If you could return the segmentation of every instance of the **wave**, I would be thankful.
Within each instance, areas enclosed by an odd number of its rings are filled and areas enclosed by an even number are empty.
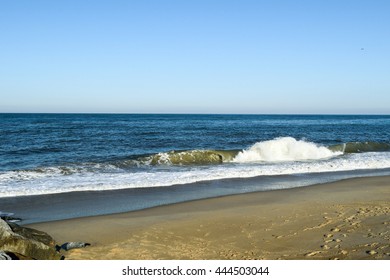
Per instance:
[[[331,158],[345,154],[367,152],[371,152],[390,151],[390,144],[377,142],[349,142],[341,144],[328,146],[321,145],[303,140],[297,140],[291,137],[281,137],[270,140],[258,142],[247,149],[239,150],[198,150],[172,151],[160,153],[138,158],[130,164],[145,165],[203,165],[227,163],[231,162],[236,163],[263,162],[285,162],[309,160],[319,160]]]
[[[301,140],[297,140],[291,137],[283,137],[256,143],[248,149],[240,150],[194,150],[174,151],[164,152],[146,156],[139,157],[133,160],[129,160],[115,163],[114,165],[123,167],[124,164],[131,165],[200,165],[219,164],[232,162],[236,163],[255,162],[274,162],[304,160],[314,160],[328,158],[342,154],[340,151],[333,151],[324,146],[320,146],[314,143]]]
[[[282,137],[271,140],[259,142],[255,143],[252,147],[237,154],[237,156],[232,160],[235,162],[285,162],[290,161],[313,160],[324,159],[334,157],[343,153],[339,151],[333,151],[324,146],[320,146],[314,143],[301,140],[297,140],[291,137]]]
[[[185,151],[173,151],[162,153],[160,153],[142,158],[138,160],[141,164],[160,165],[162,164],[167,165],[196,165],[215,164],[219,164],[224,162],[228,162],[232,161],[239,151],[233,150],[189,150]]]
[[[236,163],[255,162],[276,162],[308,160],[315,160],[329,158],[343,154],[342,150],[332,150],[324,146],[320,146],[314,143],[301,140],[297,140],[291,137],[281,137],[272,140],[257,142],[248,149],[240,150],[199,150],[173,151],[165,152],[139,158],[135,161],[139,164],[154,165],[199,165],[218,164],[232,162]]]
[[[366,170],[377,170],[390,168],[390,149],[388,144],[376,142],[351,142],[338,145],[326,146],[303,140],[299,140],[289,137],[282,137],[266,141],[258,142],[246,149],[240,150],[199,150],[173,151],[148,155],[140,155],[103,162],[78,163],[61,166],[42,167],[28,170],[17,170],[0,172],[0,197],[44,194],[77,191],[94,191],[133,188],[140,188],[159,187],[193,183],[201,181],[262,176],[273,176],[297,174]]]
[[[53,176],[59,175],[64,176],[83,173],[120,172],[140,167],[167,166],[193,166],[208,165],[256,163],[273,163],[303,161],[310,161],[323,160],[344,155],[358,153],[390,151],[390,144],[378,142],[350,142],[334,145],[326,146],[304,140],[300,140],[290,137],[280,137],[270,140],[257,142],[248,148],[239,150],[187,150],[162,152],[149,155],[135,155],[130,157],[100,162],[90,162],[76,163],[59,166],[38,167],[30,170],[11,170],[7,172],[7,177],[11,177],[16,180],[23,180],[33,177],[44,177],[49,174]],[[0,182],[5,173],[0,172]]]
[[[369,142],[349,142],[341,144],[333,145],[329,147],[330,150],[335,152],[350,153],[372,152],[389,151],[390,149],[390,144],[386,143],[376,142],[371,142],[367,141]]]
[[[238,178],[248,178],[260,176],[271,176],[349,171],[370,170],[389,170],[385,172],[390,172],[390,152],[373,152],[371,153],[354,153],[343,156],[313,161],[275,162],[269,163],[217,164],[199,168],[195,168],[192,166],[180,168],[143,168],[137,168],[130,170],[123,170],[117,168],[100,170],[99,172],[83,169],[78,172],[64,174],[60,169],[50,168],[50,173],[17,171],[0,173],[0,197],[6,197],[28,195],[36,195],[54,193],[78,191],[95,191],[137,188],[161,187],[205,181]]]

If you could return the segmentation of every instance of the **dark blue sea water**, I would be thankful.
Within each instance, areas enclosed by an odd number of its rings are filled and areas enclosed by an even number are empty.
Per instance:
[[[180,115],[94,114],[0,114],[0,210],[11,210],[22,201],[26,205],[40,208],[44,203],[38,198],[50,196],[50,201],[56,201],[57,211],[51,202],[41,209],[42,216],[37,220],[47,220],[134,210],[164,204],[200,198],[253,191],[288,188],[358,176],[390,174],[390,116],[324,115]],[[70,194],[76,194],[84,200],[77,205],[65,206]],[[88,198],[93,200],[94,207],[85,208],[85,202]],[[108,198],[116,197],[115,203],[107,203]],[[31,211],[26,208],[22,214],[29,215]],[[42,213],[52,213],[49,218]],[[67,207],[72,209],[63,213]]]

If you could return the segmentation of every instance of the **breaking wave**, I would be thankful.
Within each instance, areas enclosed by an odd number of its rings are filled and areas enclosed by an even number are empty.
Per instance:
[[[325,160],[345,155],[372,152],[383,152],[390,151],[390,145],[386,143],[372,142],[350,142],[336,145],[326,146],[322,146],[315,143],[302,140],[297,140],[291,137],[282,137],[271,140],[258,142],[247,149],[239,150],[197,150],[175,151],[163,152],[151,155],[135,156],[125,159],[94,163],[92,162],[77,163],[64,166],[43,167],[27,170],[17,170],[5,172],[0,172],[0,182],[4,180],[27,180],[41,178],[48,176],[66,176],[74,174],[91,173],[109,173],[122,172],[131,169],[133,173],[134,168],[141,167],[166,166],[183,166],[218,165],[226,163],[242,164],[245,163],[275,163]]]
[[[390,169],[390,152],[373,152],[371,153],[356,153],[319,160],[285,162],[216,164],[203,167],[185,166],[179,168],[172,166],[165,168],[156,168],[149,166],[127,170],[112,167],[98,170],[88,169],[81,169],[68,173],[64,173],[60,170],[51,169],[46,172],[26,171],[16,171],[0,173],[0,197],[5,197],[27,195],[34,195],[78,191],[96,191],[133,188],[141,188],[160,187],[206,181],[236,178],[247,178],[259,176],[277,176],[281,175],[349,171]]]
[[[281,137],[270,140],[257,142],[247,149],[237,150],[191,150],[160,152],[155,154],[132,156],[124,159],[110,160],[102,162],[91,162],[75,163],[61,166],[41,167],[29,170],[17,170],[6,172],[8,176],[18,179],[32,177],[43,177],[48,174],[55,175],[63,175],[63,176],[86,172],[93,173],[122,171],[138,167],[169,166],[187,166],[216,165],[228,163],[275,163],[301,161],[310,161],[323,160],[350,154],[372,152],[383,152],[390,151],[390,144],[377,142],[351,142],[328,146],[321,145],[303,140],[297,140],[291,137]],[[4,174],[0,173],[0,181]]]
[[[270,140],[258,142],[247,149],[241,150],[199,150],[173,151],[165,152],[139,158],[132,162],[133,164],[150,165],[199,165],[218,164],[230,162],[238,163],[261,162],[284,162],[327,159],[345,154],[367,152],[371,152],[390,151],[390,144],[375,142],[351,142],[335,145],[325,146],[303,140],[297,140],[291,137],[281,137]]]
[[[75,191],[154,187],[169,186],[177,184],[184,184],[208,180],[215,180],[231,178],[245,178],[259,176],[270,176],[292,174],[350,171],[367,169],[376,170],[390,168],[390,145],[385,143],[371,142],[351,142],[343,144],[328,146],[321,145],[303,140],[299,140],[289,137],[282,137],[267,141],[258,142],[246,149],[240,150],[201,150],[171,151],[148,155],[141,155],[101,162],[77,163],[59,166],[42,167],[28,170],[15,170],[0,172],[0,197],[24,195],[31,195]]]
[[[261,161],[270,162],[285,162],[290,161],[313,160],[324,159],[334,157],[343,153],[339,151],[333,151],[324,146],[320,146],[314,143],[301,140],[297,140],[291,137],[282,137],[271,140],[255,143],[252,147],[237,154],[237,156],[232,160],[235,162],[257,162]]]
[[[201,165],[218,164],[230,162],[238,163],[253,162],[276,162],[310,160],[315,160],[329,158],[340,155],[344,152],[339,149],[332,150],[324,146],[320,146],[314,143],[301,140],[297,140],[291,137],[283,137],[256,143],[248,149],[240,150],[199,150],[173,151],[165,152],[138,158],[132,164],[151,165]]]

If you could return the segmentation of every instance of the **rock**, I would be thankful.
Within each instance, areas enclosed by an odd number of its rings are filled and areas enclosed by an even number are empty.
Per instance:
[[[83,248],[91,245],[90,243],[80,242],[66,242],[60,246],[56,245],[56,250],[59,251],[62,249],[66,251],[73,249],[79,248]]]
[[[54,260],[58,260],[63,257],[56,251],[54,246],[55,242],[50,236],[43,232],[37,230],[25,228],[12,223],[8,223],[0,218],[0,251],[11,252],[15,254],[15,256],[22,256],[28,259]]]
[[[334,232],[338,232],[341,230],[338,228],[332,228],[331,231]]]
[[[8,224],[11,228],[13,232],[22,236],[26,238],[35,240],[43,243],[51,247],[54,247],[56,243],[54,239],[49,235],[47,233],[37,230],[20,226],[14,223],[8,222]]]

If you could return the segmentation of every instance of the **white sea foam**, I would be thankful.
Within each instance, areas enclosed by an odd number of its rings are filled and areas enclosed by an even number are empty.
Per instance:
[[[231,163],[217,165],[197,167],[192,166],[188,167],[146,168],[137,171],[114,169],[107,169],[103,172],[98,172],[82,169],[77,172],[64,175],[61,171],[55,171],[55,167],[49,170],[52,172],[15,172],[4,172],[0,174],[0,197],[44,194],[77,191],[94,191],[132,188],[159,187],[192,183],[202,181],[235,178],[246,178],[258,176],[265,176],[329,172],[390,168],[390,152],[374,152],[370,153],[350,154],[320,160],[288,161],[281,162]]]
[[[241,152],[233,159],[233,162],[263,162],[261,161],[272,162],[297,161],[302,160],[313,160],[324,159],[336,156],[342,154],[342,152],[334,152],[325,147],[316,145],[315,143],[308,142],[301,140],[297,140],[291,137],[283,137],[256,143],[248,149]]]

